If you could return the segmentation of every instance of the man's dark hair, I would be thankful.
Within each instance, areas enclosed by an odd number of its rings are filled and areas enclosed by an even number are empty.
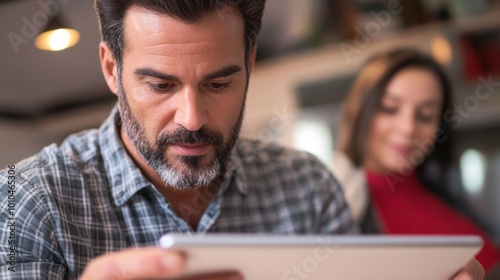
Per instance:
[[[262,18],[266,0],[95,0],[95,8],[99,18],[102,40],[107,43],[113,54],[117,62],[119,72],[122,66],[123,50],[125,46],[124,37],[124,18],[127,10],[134,5],[158,12],[163,13],[186,22],[193,23],[198,21],[205,15],[219,10],[226,6],[230,6],[239,10],[242,15],[244,20],[245,36],[245,58],[248,66],[248,61],[251,50],[255,45],[257,36],[260,30],[262,22]],[[224,15],[221,12],[221,21]]]

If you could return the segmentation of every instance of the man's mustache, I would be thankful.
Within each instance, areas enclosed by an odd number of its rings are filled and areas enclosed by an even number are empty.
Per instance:
[[[197,131],[190,131],[184,128],[180,128],[172,132],[168,132],[160,134],[158,138],[157,142],[160,147],[164,147],[165,145],[182,144],[208,144],[216,146],[221,146],[223,143],[223,137],[221,133],[217,131],[203,128]]]

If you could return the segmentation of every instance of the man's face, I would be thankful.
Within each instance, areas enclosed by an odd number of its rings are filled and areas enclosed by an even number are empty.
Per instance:
[[[236,139],[241,125],[247,82],[247,71],[245,63],[245,48],[243,19],[237,11],[229,8],[222,20],[216,12],[205,16],[197,23],[187,23],[163,14],[137,7],[131,7],[127,13],[124,21],[126,49],[124,51],[121,81],[118,85],[119,107],[124,129],[128,138],[145,162],[157,172],[164,183],[177,189],[189,189],[208,185],[212,181],[221,173]]]

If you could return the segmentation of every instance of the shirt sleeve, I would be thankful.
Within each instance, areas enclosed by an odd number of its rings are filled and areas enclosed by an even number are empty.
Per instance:
[[[65,263],[58,245],[50,213],[47,207],[46,196],[36,188],[36,185],[25,178],[14,168],[8,168],[0,171],[0,249],[0,279],[10,279],[14,280],[21,279],[72,279]]]

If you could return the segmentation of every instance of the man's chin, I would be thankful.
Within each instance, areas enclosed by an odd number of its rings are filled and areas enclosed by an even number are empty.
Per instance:
[[[213,165],[211,166],[205,166],[193,169],[189,167],[184,166],[181,168],[174,168],[170,167],[167,171],[160,175],[163,179],[164,183],[176,189],[183,190],[190,190],[205,186],[207,186],[212,182],[219,176],[220,172],[220,167]]]
[[[184,155],[171,152],[166,152],[166,157],[170,166],[176,169],[188,170],[192,170],[194,171],[206,168],[214,163],[215,157],[215,153],[210,150],[207,154],[197,155]]]
[[[203,174],[215,169],[219,169],[218,162],[212,158],[208,158],[205,156],[198,156],[194,157],[190,156],[191,157],[177,157],[174,162],[169,168],[170,168],[181,174],[188,176],[200,176]]]

